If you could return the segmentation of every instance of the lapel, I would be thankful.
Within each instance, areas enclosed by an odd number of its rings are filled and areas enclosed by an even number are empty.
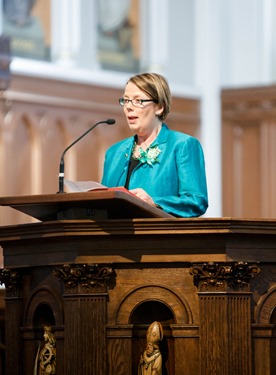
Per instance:
[[[161,130],[159,134],[155,140],[152,144],[152,146],[159,145],[166,143],[168,138],[169,133],[169,129],[165,123],[163,123],[162,126]]]
[[[132,151],[133,146],[135,139],[135,137],[131,137],[127,139],[126,139],[122,146],[118,151],[118,153],[120,156],[119,163],[117,179],[117,186],[121,185],[125,182]],[[166,144],[168,139],[169,133],[169,129],[165,123],[163,123],[162,126],[161,130],[158,136],[154,142],[153,141],[152,146],[156,145],[160,145],[163,150],[164,153],[165,149],[165,142]],[[145,169],[148,167],[145,162],[145,164],[140,165],[139,168]]]
[[[119,149],[118,152],[119,157],[119,161],[117,169],[118,172],[117,177],[117,186],[122,185],[126,179],[130,158],[131,158],[132,150],[134,142],[134,137],[131,137],[125,140],[125,141]]]

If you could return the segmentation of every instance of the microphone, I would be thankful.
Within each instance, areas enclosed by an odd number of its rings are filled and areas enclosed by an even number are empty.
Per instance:
[[[61,156],[59,167],[59,189],[58,193],[64,193],[64,157],[67,151],[80,140],[97,126],[100,124],[104,124],[112,125],[116,123],[115,119],[109,119],[102,121],[98,122],[95,124],[79,137],[64,150]]]

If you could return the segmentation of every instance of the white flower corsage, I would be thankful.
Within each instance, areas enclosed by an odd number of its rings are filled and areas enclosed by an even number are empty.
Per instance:
[[[161,151],[158,147],[158,145],[154,145],[156,146],[151,147],[146,150],[144,150],[141,148],[139,148],[139,150],[140,156],[135,158],[137,159],[142,163],[146,163],[152,166],[154,164],[158,162],[159,162],[158,157],[158,156],[161,152]]]

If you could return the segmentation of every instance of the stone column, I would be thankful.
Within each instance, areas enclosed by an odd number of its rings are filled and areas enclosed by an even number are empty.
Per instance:
[[[51,3],[53,9],[52,14],[52,31],[53,37],[51,49],[53,62],[63,67],[70,68],[70,67],[94,69],[98,67],[97,58],[97,19],[96,15],[97,5],[95,1],[67,0],[56,0]]]
[[[194,265],[189,272],[194,276],[194,283],[198,287],[200,324],[199,325],[200,365],[201,375],[252,375],[252,351],[251,328],[251,296],[249,282],[251,278],[258,274],[259,270],[256,265],[250,265],[246,263],[237,263],[221,264],[210,263],[201,265]]]
[[[110,282],[114,281],[115,273],[112,268],[103,266],[82,264],[71,264],[56,268],[55,275],[64,282],[64,311],[65,317],[64,340],[64,373],[69,374],[96,375],[107,373],[106,331],[107,309],[107,300],[108,296],[107,289]]]
[[[163,74],[167,69],[169,58],[169,38],[168,40],[169,32],[168,17],[169,9],[171,5],[168,0],[154,0],[146,2],[141,2],[143,21],[141,29],[141,47],[142,51],[141,56],[141,66],[144,71],[152,71]],[[162,40],[162,48],[155,42],[158,40]]]

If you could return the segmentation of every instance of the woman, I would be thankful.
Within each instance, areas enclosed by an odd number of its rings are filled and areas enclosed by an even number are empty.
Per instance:
[[[177,217],[195,217],[204,214],[208,206],[208,201],[203,150],[197,139],[186,134],[170,130],[164,122],[171,108],[171,94],[167,81],[163,76],[153,73],[143,73],[131,77],[126,84],[123,98],[118,101],[123,107],[124,113],[130,130],[134,133],[134,137],[128,138],[117,143],[109,148],[106,153],[102,184],[108,187],[124,186],[137,196],[151,205],[156,206]]]

